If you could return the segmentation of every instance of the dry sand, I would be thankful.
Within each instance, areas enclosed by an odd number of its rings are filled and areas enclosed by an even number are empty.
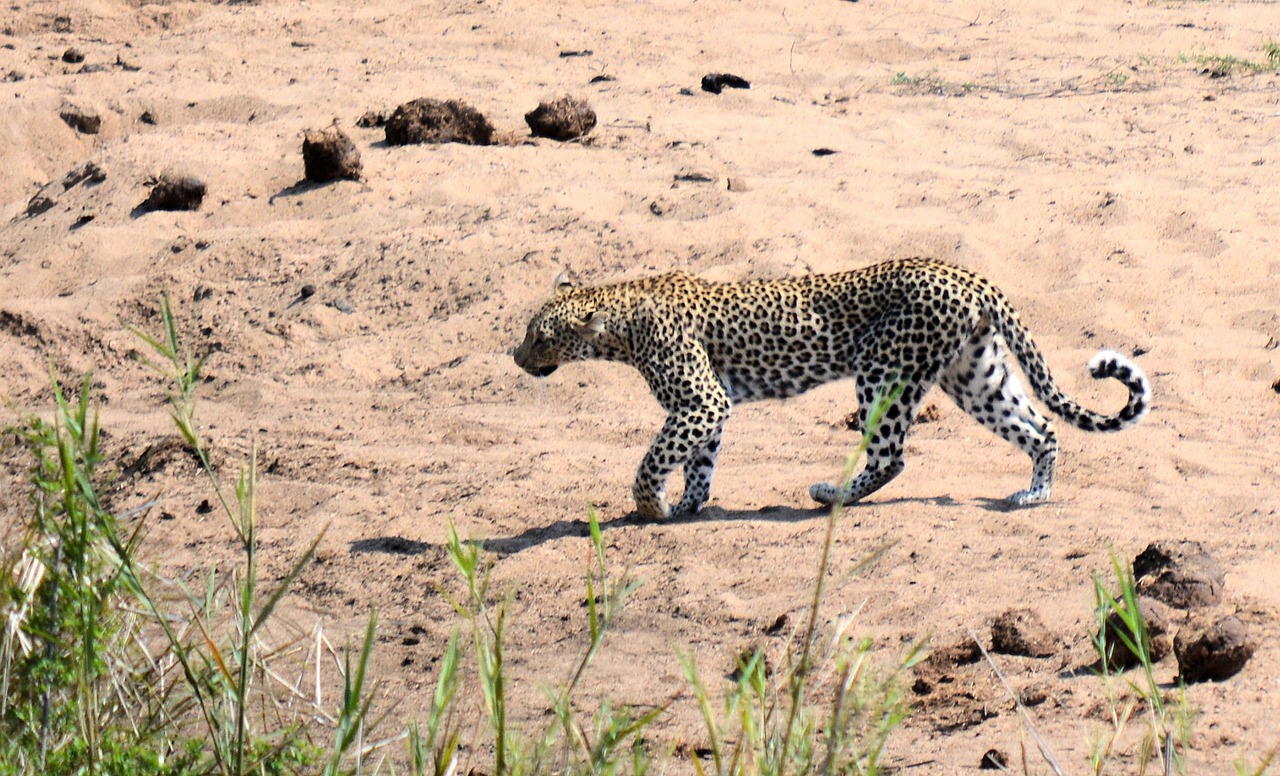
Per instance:
[[[509,356],[560,269],[592,284],[678,268],[721,280],[847,269],[893,256],[932,255],[988,275],[1020,308],[1062,386],[1092,408],[1118,408],[1121,389],[1089,380],[1082,366],[1102,346],[1138,353],[1155,386],[1155,408],[1138,429],[1107,437],[1064,429],[1055,500],[1034,510],[1003,512],[997,500],[1028,483],[1030,463],[935,392],[937,419],[913,430],[907,471],[839,525],[835,561],[844,569],[885,540],[897,542],[874,570],[832,589],[829,614],[865,604],[856,625],[888,660],[922,635],[949,645],[1016,604],[1036,609],[1064,642],[1055,658],[1002,658],[1013,686],[1045,697],[1033,710],[1061,759],[1080,773],[1089,736],[1105,728],[1102,682],[1090,674],[1091,577],[1156,540],[1197,539],[1227,568],[1227,600],[1260,642],[1255,658],[1232,680],[1188,688],[1198,717],[1190,743],[1191,773],[1221,773],[1280,744],[1278,453],[1280,76],[1272,69],[1223,71],[1217,55],[1267,63],[1262,47],[1280,31],[1280,4],[1253,2],[807,2],[339,2],[187,3],[71,0],[12,3],[0,12],[0,168],[0,396],[19,413],[48,410],[48,365],[69,378],[92,369],[110,453],[126,463],[173,436],[158,379],[133,360],[139,345],[123,323],[157,327],[157,295],[168,290],[196,350],[213,350],[197,409],[227,477],[255,443],[261,455],[264,563],[279,572],[328,524],[318,564],[303,575],[291,616],[305,629],[320,617],[336,640],[359,631],[370,607],[383,617],[376,668],[406,716],[424,708],[453,615],[436,589],[457,587],[442,545],[450,519],[464,536],[489,539],[497,585],[516,591],[511,639],[518,716],[540,720],[541,685],[563,678],[582,639],[586,504],[598,506],[613,561],[644,579],[588,678],[618,703],[658,703],[683,688],[677,652],[691,651],[714,678],[747,646],[781,647],[766,631],[784,613],[794,622],[808,599],[825,521],[806,498],[809,483],[833,478],[857,440],[840,422],[854,407],[850,385],[838,383],[789,402],[741,406],[730,423],[710,506],[699,516],[656,525],[635,521],[629,494],[634,469],[663,418],[638,374],[618,364],[569,365],[542,383],[520,372]],[[1016,753],[1020,736],[1012,704],[982,665],[963,677],[964,692],[928,695],[891,746],[890,762],[911,774],[971,772],[989,747]],[[523,113],[563,92],[590,100],[600,120],[586,142],[391,147],[355,119],[421,96],[473,104],[510,138],[524,138]],[[233,560],[234,547],[222,518],[196,510],[209,493],[187,458],[164,451],[117,489],[117,510],[154,499],[148,552],[174,574]],[[302,135],[337,121],[363,154],[364,181],[300,186]],[[198,212],[136,213],[152,177],[168,171],[203,178],[209,193]],[[686,694],[656,728],[659,741],[701,744],[696,708]],[[27,200],[87,161],[107,178],[52,191],[53,208],[28,218]],[[711,96],[697,87],[706,72],[741,74],[752,87]],[[70,107],[101,116],[97,135],[75,132],[58,115]],[[1171,658],[1158,666],[1161,682],[1177,674]]]

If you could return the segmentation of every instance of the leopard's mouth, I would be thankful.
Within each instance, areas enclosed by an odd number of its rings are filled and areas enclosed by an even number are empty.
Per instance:
[[[558,365],[548,365],[544,366],[531,368],[527,370],[529,373],[537,377],[542,378],[546,377],[553,373],[558,367]]]

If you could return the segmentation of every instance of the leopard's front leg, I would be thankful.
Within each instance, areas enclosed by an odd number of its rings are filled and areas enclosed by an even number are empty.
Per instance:
[[[663,519],[671,516],[673,511],[666,497],[666,483],[671,473],[678,467],[684,467],[686,474],[686,493],[675,513],[695,513],[707,499],[721,432],[729,414],[729,402],[725,399],[720,403],[704,403],[672,412],[639,467],[633,489],[636,506],[642,515],[650,519]]]

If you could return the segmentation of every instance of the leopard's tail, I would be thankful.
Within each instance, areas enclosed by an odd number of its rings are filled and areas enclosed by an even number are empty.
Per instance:
[[[988,312],[993,325],[1006,341],[1026,376],[1035,394],[1057,415],[1082,431],[1113,432],[1133,427],[1148,413],[1151,402],[1151,389],[1149,381],[1142,369],[1130,359],[1115,351],[1105,350],[1099,352],[1087,363],[1090,374],[1096,379],[1114,378],[1124,384],[1129,393],[1128,401],[1120,411],[1112,415],[1104,415],[1083,407],[1062,392],[1055,383],[1042,354],[1021,322],[1018,314],[999,291],[992,288],[997,302]]]

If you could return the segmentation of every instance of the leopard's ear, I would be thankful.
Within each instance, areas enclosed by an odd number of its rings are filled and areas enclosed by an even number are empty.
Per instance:
[[[562,271],[556,276],[553,285],[553,289],[556,294],[560,294],[575,288],[577,284],[568,272]]]
[[[592,339],[599,336],[604,332],[606,324],[605,317],[595,311],[587,313],[583,318],[572,319],[572,324],[577,333],[587,339]]]

